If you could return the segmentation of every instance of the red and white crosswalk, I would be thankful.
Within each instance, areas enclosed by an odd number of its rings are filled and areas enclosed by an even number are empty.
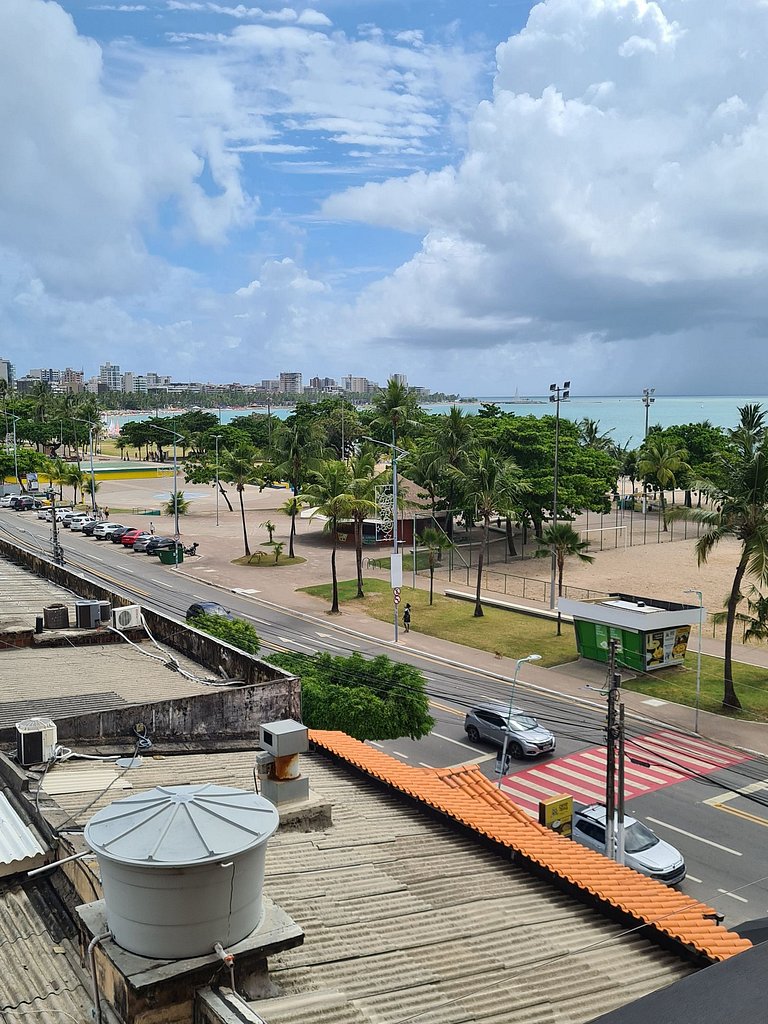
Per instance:
[[[748,754],[666,730],[662,730],[625,742],[625,799],[629,800],[690,778],[711,773],[748,760]],[[502,779],[502,790],[530,815],[538,817],[538,801],[563,793],[571,794],[577,803],[586,804],[605,801],[606,747],[598,746],[548,762],[539,763]]]

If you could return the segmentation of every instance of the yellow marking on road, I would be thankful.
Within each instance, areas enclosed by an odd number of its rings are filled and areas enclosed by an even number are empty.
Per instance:
[[[465,711],[458,710],[434,700],[430,700],[429,703],[430,706],[457,716],[458,717],[464,717],[466,713]]]
[[[707,799],[703,803],[725,812],[768,828],[768,819],[750,813],[727,805],[732,801],[741,796],[747,796],[756,792],[768,790],[768,781],[762,780],[731,792],[726,792]]]
[[[712,805],[717,809],[726,812],[744,819],[751,821],[764,827],[768,828],[768,820],[741,810],[739,809],[730,807],[724,804]]]

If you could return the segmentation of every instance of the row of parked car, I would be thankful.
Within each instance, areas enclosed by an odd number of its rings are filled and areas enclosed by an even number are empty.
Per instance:
[[[182,544],[167,536],[156,536],[147,530],[112,522],[104,522],[87,512],[62,507],[56,509],[55,515],[59,526],[69,530],[73,533],[80,532],[97,540],[109,540],[126,548],[152,555],[164,550],[174,550],[174,545],[178,545],[178,552],[182,551]],[[0,497],[0,507],[23,512],[36,510],[38,519],[50,522],[54,513],[49,501],[32,495],[7,495]]]

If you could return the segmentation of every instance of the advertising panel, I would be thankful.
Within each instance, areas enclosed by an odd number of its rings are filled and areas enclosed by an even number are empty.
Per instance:
[[[646,670],[651,670],[672,665],[683,664],[691,629],[689,625],[646,633],[645,648]]]
[[[565,837],[570,838],[572,834],[573,802],[573,796],[561,794],[539,802],[539,823]]]

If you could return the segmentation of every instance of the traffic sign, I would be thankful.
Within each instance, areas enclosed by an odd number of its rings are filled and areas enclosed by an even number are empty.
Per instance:
[[[401,596],[401,590],[398,586],[393,589],[393,596],[394,604],[396,605],[400,603]]]

